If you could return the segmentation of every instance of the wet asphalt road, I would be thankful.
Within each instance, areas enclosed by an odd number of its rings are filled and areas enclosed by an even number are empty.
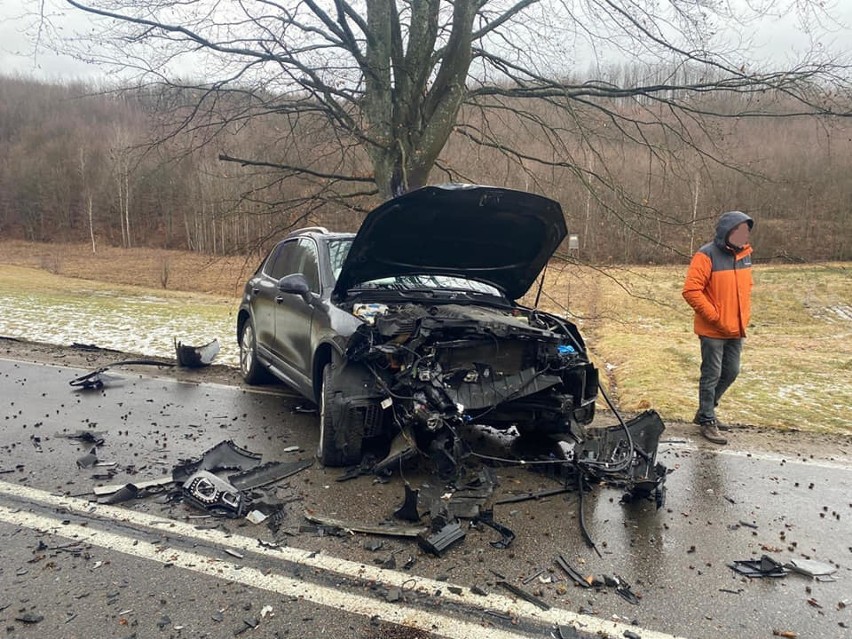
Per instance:
[[[579,627],[582,636],[666,638],[772,637],[774,631],[819,638],[848,637],[852,619],[852,463],[781,458],[708,447],[695,441],[663,441],[658,459],[670,468],[667,505],[658,512],[651,503],[621,505],[619,490],[598,486],[583,500],[588,528],[603,557],[585,545],[578,526],[578,501],[574,493],[495,507],[495,518],[518,535],[510,549],[494,549],[495,531],[470,529],[465,539],[439,559],[425,554],[410,540],[359,534],[321,535],[305,524],[304,511],[371,525],[389,518],[403,499],[403,479],[377,484],[369,475],[337,483],[341,471],[314,466],[257,492],[256,498],[285,505],[278,532],[246,521],[207,518],[204,512],[157,494],[116,506],[93,505],[93,485],[162,478],[182,459],[194,458],[224,439],[263,455],[263,461],[313,459],[317,416],[292,411],[299,402],[275,385],[253,393],[237,387],[184,383],[122,371],[103,391],[74,392],[67,383],[82,370],[0,360],[0,549],[0,617],[7,637],[423,637],[435,635],[457,637],[549,636],[557,623]],[[837,565],[834,581],[822,582],[792,574],[782,579],[746,579],[726,567],[732,560],[757,558],[765,553],[782,562],[803,556]],[[620,575],[641,599],[634,606],[611,589],[583,589],[566,580],[552,561],[560,553],[583,575]],[[518,467],[499,467],[497,498],[558,487],[558,480]],[[60,436],[81,430],[100,431],[105,441],[96,454],[117,474],[107,481],[92,478],[109,467],[78,468],[76,462],[91,446]],[[498,585],[495,571],[549,605],[548,611],[518,600]],[[426,468],[405,471],[412,487],[444,489]]]

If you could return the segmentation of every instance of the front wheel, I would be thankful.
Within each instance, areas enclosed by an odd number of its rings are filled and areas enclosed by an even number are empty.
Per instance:
[[[340,466],[353,465],[359,463],[361,458],[361,438],[356,429],[351,427],[349,416],[339,400],[340,392],[335,389],[331,380],[332,364],[326,364],[323,370],[319,405],[320,413],[320,424],[319,441],[317,449],[317,457],[323,466]]]
[[[257,357],[256,336],[252,319],[247,319],[243,327],[239,342],[239,361],[241,374],[245,382],[250,385],[255,385],[260,384],[268,380],[268,375],[265,370],[260,364]]]

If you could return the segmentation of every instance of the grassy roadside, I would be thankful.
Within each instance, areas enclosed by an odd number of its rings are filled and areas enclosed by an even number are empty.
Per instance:
[[[85,342],[154,355],[169,352],[172,334],[192,344],[217,335],[223,344],[224,362],[234,362],[233,317],[240,284],[255,267],[258,258],[215,258],[173,251],[105,249],[92,257],[90,247],[0,242],[0,334],[56,343]],[[752,320],[740,378],[725,397],[719,416],[732,423],[815,432],[852,432],[852,263],[811,265],[757,265]],[[571,316],[580,326],[620,408],[631,412],[653,407],[669,420],[689,421],[695,412],[699,361],[698,340],[692,332],[692,313],[679,294],[686,266],[595,269],[553,265],[548,272],[541,307]],[[162,280],[166,262],[169,273],[165,289]],[[95,327],[92,317],[102,318]]]
[[[753,316],[743,356],[742,374],[723,400],[719,417],[732,423],[827,432],[852,432],[852,264],[814,264],[810,265],[758,265],[754,270]],[[697,387],[700,356],[697,339],[692,330],[692,312],[680,296],[685,267],[636,267],[603,271],[565,269],[553,278],[551,308],[557,310],[557,301],[584,319],[586,337],[622,409],[632,411],[653,407],[670,419],[690,421],[697,405]]]

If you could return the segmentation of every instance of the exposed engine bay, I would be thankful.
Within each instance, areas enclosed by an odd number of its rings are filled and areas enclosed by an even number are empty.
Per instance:
[[[408,303],[392,306],[380,304],[356,305],[352,313],[367,321],[353,334],[346,352],[348,362],[362,364],[371,372],[387,406],[392,401],[394,419],[400,426],[409,425],[434,433],[443,427],[470,421],[502,428],[515,425],[522,433],[525,425],[534,423],[538,432],[569,433],[592,421],[597,390],[597,370],[589,361],[581,338],[574,325],[556,316],[539,311],[516,308],[509,310],[460,304],[422,305]]]

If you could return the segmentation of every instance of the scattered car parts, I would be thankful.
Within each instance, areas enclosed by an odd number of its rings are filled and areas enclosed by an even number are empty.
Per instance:
[[[211,364],[220,351],[219,340],[215,339],[204,345],[196,347],[185,345],[174,337],[174,342],[177,362],[179,366],[190,368],[197,368],[209,365]]]
[[[169,367],[180,366],[190,368],[197,368],[209,365],[221,349],[216,339],[200,347],[195,347],[184,345],[175,338],[176,363],[162,360],[146,358],[121,360],[88,372],[73,379],[68,383],[73,387],[79,388],[83,390],[99,390],[105,387],[110,380],[115,377],[105,374],[111,369],[123,366],[135,366],[139,365],[148,366]]]
[[[438,524],[436,530],[433,519],[433,531],[431,534],[423,533],[417,536],[418,543],[423,550],[436,556],[441,556],[448,548],[464,539],[466,534],[459,523],[456,521],[445,523],[442,525]]]
[[[390,524],[385,525],[341,520],[324,516],[307,509],[304,514],[305,518],[309,521],[320,525],[355,532],[380,535],[403,537],[416,537],[422,533],[426,532],[427,528],[423,526],[402,526]]]
[[[194,505],[213,513],[233,518],[244,516],[246,508],[247,501],[243,493],[226,481],[206,470],[202,470],[189,477],[183,485],[182,489],[185,499]]]
[[[767,555],[763,555],[759,560],[735,560],[729,566],[733,570],[750,578],[781,578],[787,576],[787,571],[782,564],[771,557]]]

